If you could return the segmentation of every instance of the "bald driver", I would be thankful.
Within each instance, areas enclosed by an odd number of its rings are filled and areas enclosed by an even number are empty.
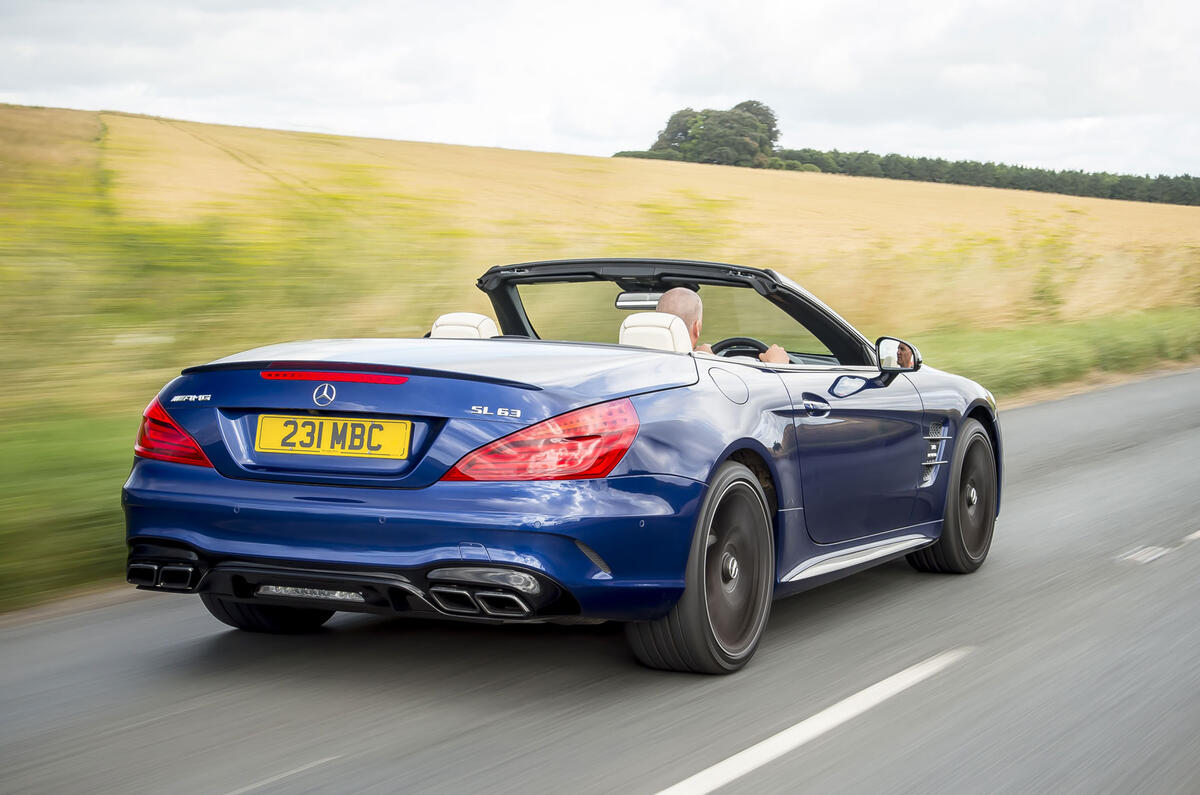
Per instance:
[[[701,333],[703,316],[703,307],[701,299],[695,291],[684,287],[676,287],[665,292],[658,301],[655,311],[675,315],[683,320],[688,331],[693,349],[698,352],[713,354],[711,346],[707,344],[697,344]],[[757,355],[760,360],[767,363],[790,363],[790,358],[785,350],[778,345],[772,344],[766,351]]]

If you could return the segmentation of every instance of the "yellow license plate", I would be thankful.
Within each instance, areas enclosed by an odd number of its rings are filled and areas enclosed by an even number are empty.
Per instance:
[[[325,418],[279,415],[259,415],[254,450],[262,452],[394,459],[407,459],[412,422],[363,418]]]

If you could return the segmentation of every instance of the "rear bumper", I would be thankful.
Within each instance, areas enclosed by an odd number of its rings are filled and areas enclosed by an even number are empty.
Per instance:
[[[439,482],[427,488],[407,490],[314,486],[228,479],[207,468],[138,459],[123,492],[131,566],[130,580],[153,590],[212,593],[239,599],[259,599],[256,590],[262,583],[342,592],[339,583],[364,596],[364,601],[339,603],[335,609],[374,612],[428,612],[451,615],[429,589],[439,586],[465,591],[480,611],[461,617],[492,618],[475,594],[492,591],[519,595],[529,614],[499,616],[510,621],[571,615],[620,620],[641,620],[665,614],[681,595],[694,522],[706,486],[682,477],[641,475],[597,480],[508,483]],[[468,584],[445,579],[445,569],[479,568],[529,573],[540,585],[536,596],[500,586]],[[186,579],[170,566],[193,567]],[[512,600],[495,598],[494,605],[512,604]],[[464,601],[447,591],[447,600]]]
[[[543,574],[487,564],[470,566],[454,563],[427,570],[400,572],[354,566],[315,566],[286,561],[243,560],[202,552],[171,541],[141,541],[131,546],[127,571],[127,580],[144,590],[215,595],[232,601],[326,608],[356,612],[414,615],[483,621],[525,621],[581,615],[578,602],[558,584]]]

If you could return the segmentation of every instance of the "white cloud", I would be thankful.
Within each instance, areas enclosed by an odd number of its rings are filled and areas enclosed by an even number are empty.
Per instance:
[[[601,155],[649,145],[672,111],[684,106],[727,108],[743,99],[756,98],[777,110],[786,147],[862,149],[1128,172],[1200,173],[1200,47],[1200,13],[1191,2],[962,2],[847,2],[815,5],[769,0],[757,3],[620,1],[597,3],[530,0],[328,3],[110,0],[106,3],[0,0],[0,101],[130,111],[206,121]]]

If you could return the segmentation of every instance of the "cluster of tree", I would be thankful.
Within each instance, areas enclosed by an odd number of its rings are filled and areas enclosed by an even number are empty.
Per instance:
[[[687,161],[761,168],[771,168],[1039,191],[1081,196],[1191,205],[1200,205],[1200,177],[1160,175],[1156,177],[1067,170],[1061,171],[976,161],[949,161],[945,159],[859,152],[822,151],[814,149],[776,149],[780,133],[774,112],[762,102],[748,100],[727,111],[683,109],[674,113],[649,150],[617,152],[614,156]]]
[[[786,163],[793,162],[810,165],[824,172],[898,179],[1039,191],[1071,195],[1177,204],[1200,205],[1200,177],[1159,175],[1155,177],[1069,170],[1054,170],[976,161],[949,161],[941,158],[911,157],[894,154],[880,155],[866,151],[857,153],[808,149],[779,149],[774,154]]]
[[[760,101],[748,100],[727,111],[683,109],[672,114],[658,138],[648,151],[619,152],[614,156],[651,158],[754,167],[770,167],[770,159],[779,135],[776,117],[772,110]]]

